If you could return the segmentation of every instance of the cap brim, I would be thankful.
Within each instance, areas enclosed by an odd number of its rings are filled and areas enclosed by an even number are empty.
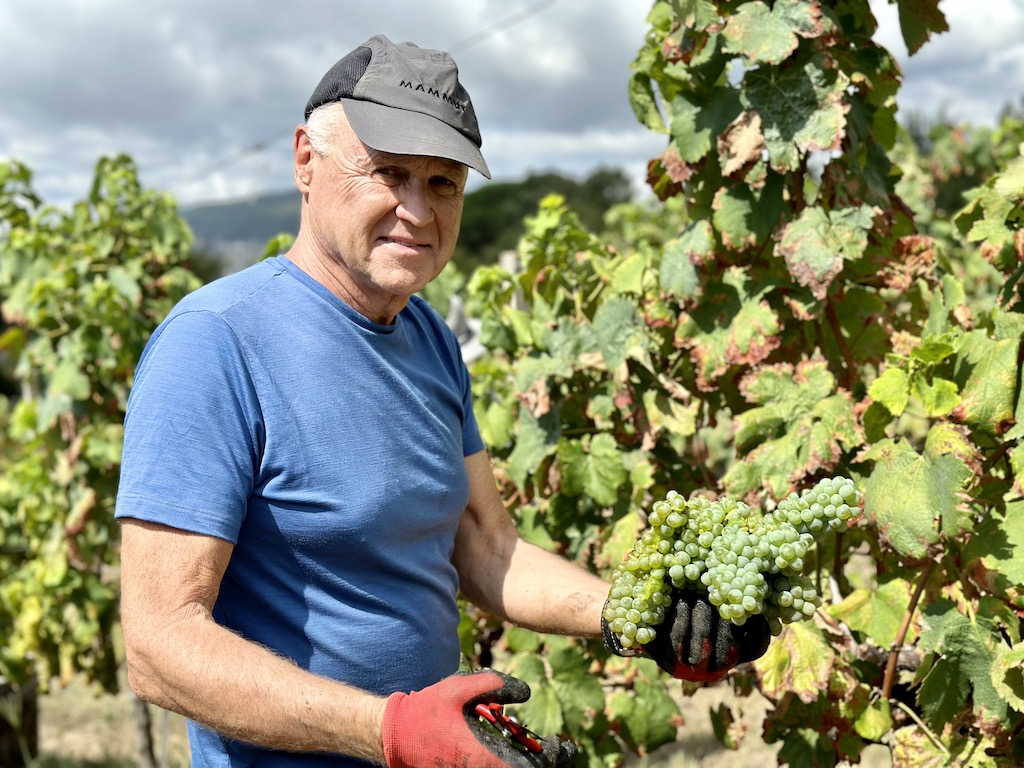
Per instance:
[[[469,139],[442,121],[419,112],[391,107],[363,100],[342,98],[346,117],[353,130],[363,143],[376,150],[396,154],[438,157],[453,160],[473,168],[490,180],[491,175],[479,148]]]

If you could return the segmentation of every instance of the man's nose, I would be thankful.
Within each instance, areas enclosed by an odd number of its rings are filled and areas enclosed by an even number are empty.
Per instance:
[[[402,218],[417,226],[424,226],[432,221],[434,217],[434,213],[430,191],[425,183],[419,181],[411,180],[402,186],[398,194],[399,202],[396,213]]]

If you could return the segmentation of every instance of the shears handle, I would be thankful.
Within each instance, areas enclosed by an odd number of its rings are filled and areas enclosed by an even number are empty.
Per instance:
[[[495,703],[479,703],[475,708],[477,714],[492,725],[504,736],[528,751],[534,753],[542,753],[542,748],[538,736],[512,718],[504,714],[502,705]]]

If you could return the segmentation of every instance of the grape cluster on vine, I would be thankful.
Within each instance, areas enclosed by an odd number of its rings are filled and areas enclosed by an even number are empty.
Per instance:
[[[751,615],[764,615],[773,634],[780,634],[783,625],[812,617],[822,600],[812,581],[802,573],[806,553],[824,531],[843,531],[861,504],[861,495],[849,478],[837,477],[823,479],[812,487],[781,500],[773,511],[764,513],[729,497],[712,500],[700,495],[687,499],[674,490],[652,505],[648,525],[625,560],[616,569],[604,617],[625,649],[653,641],[668,606],[672,605],[674,589],[703,589],[722,618],[741,626]]]

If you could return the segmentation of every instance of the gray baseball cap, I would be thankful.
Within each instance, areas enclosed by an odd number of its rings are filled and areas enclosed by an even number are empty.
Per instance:
[[[338,61],[324,76],[305,107],[305,119],[318,107],[338,100],[343,104],[349,124],[363,143],[379,151],[398,154],[440,157],[463,163],[490,178],[490,172],[480,150],[482,141],[476,116],[469,95],[459,80],[457,65],[448,53],[419,47],[409,42],[395,44],[382,34],[373,37]]]

